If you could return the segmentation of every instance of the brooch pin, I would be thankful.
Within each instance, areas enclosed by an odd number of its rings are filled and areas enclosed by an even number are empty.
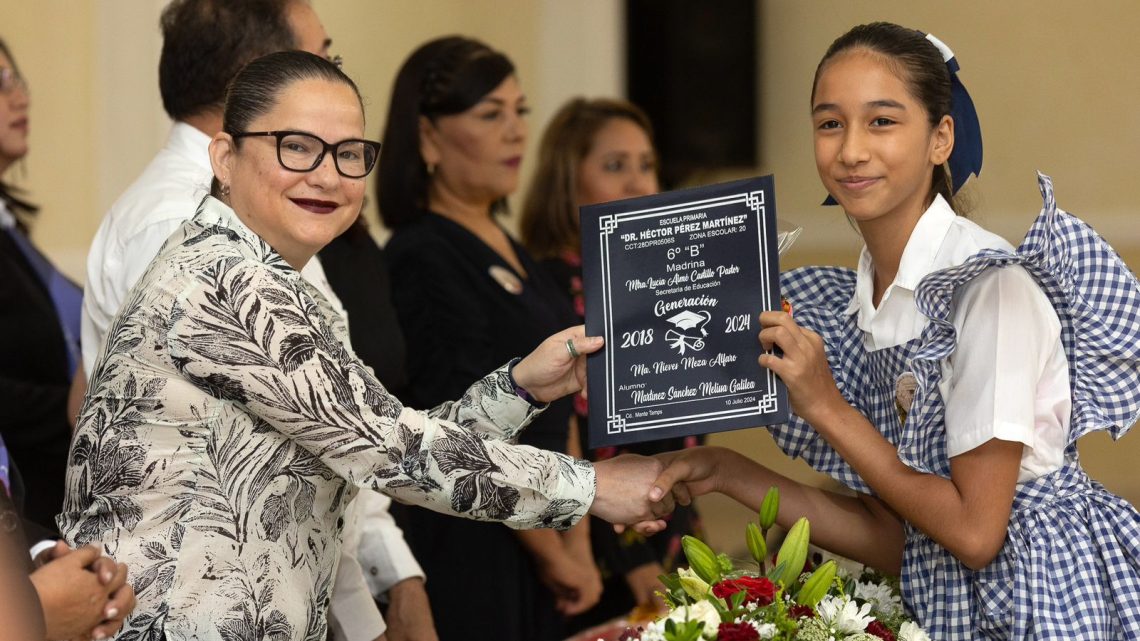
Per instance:
[[[489,275],[501,286],[508,292],[516,295],[521,294],[523,290],[523,286],[520,280],[512,273],[507,269],[498,265],[491,265],[488,270]]]
[[[896,408],[901,425],[905,424],[907,416],[913,403],[917,387],[917,381],[914,375],[910,372],[905,372],[898,379],[896,384],[895,397]]]

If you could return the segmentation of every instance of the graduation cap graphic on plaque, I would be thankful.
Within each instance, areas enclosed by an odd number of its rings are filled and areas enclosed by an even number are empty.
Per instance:
[[[757,338],[759,312],[780,309],[778,242],[772,178],[764,177],[582,207],[580,211],[587,334],[604,336],[606,347],[588,357],[589,445],[598,447],[744,428],[787,421],[787,393],[775,374],[757,364],[762,348]]]
[[[704,337],[708,337],[708,332],[703,328],[712,318],[711,314],[706,310],[696,312],[685,310],[666,320],[677,328],[666,331],[665,340],[671,348],[677,349],[680,355],[685,354],[687,350],[694,351],[701,351],[705,345]]]

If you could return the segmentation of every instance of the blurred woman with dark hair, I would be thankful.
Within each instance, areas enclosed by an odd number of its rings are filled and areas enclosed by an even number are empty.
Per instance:
[[[580,319],[584,318],[579,213],[580,206],[658,193],[657,156],[653,143],[651,122],[639,107],[621,99],[571,99],[553,116],[544,133],[538,151],[538,162],[521,211],[520,234],[524,245],[554,277]],[[630,529],[620,535],[596,520],[591,526],[592,547],[604,581],[604,597],[598,605],[572,622],[574,628],[585,627],[625,613],[637,605],[660,606],[656,591],[665,591],[657,577],[672,569],[681,552],[681,535],[695,534],[699,526],[694,508],[684,505],[669,517],[667,531],[647,539]],[[610,459],[625,450],[648,455],[680,449],[698,444],[696,436],[640,443],[621,449],[609,447],[588,452],[590,460]],[[574,396],[575,416],[582,449],[586,450],[588,404],[581,393]]]
[[[61,273],[29,242],[28,225],[38,210],[7,183],[0,181],[0,331],[11,340],[0,341],[0,621],[11,630],[0,630],[0,638],[31,639],[34,630],[42,630],[48,639],[113,635],[133,606],[133,590],[125,585],[127,569],[91,547],[73,551],[61,543],[46,542],[33,548],[35,563],[29,558],[25,534],[34,540],[58,535],[53,518],[61,511],[70,431],[67,413],[68,391],[79,360],[78,330],[81,290]],[[0,39],[0,176],[28,153],[30,91],[6,44]],[[28,592],[28,573],[33,591]],[[23,477],[16,471],[22,464]]]
[[[510,59],[480,42],[462,37],[446,37],[424,44],[407,59],[396,77],[385,132],[377,186],[381,217],[394,233],[386,248],[392,279],[393,300],[406,337],[409,372],[408,398],[413,404],[431,405],[459,393],[472,377],[515,353],[529,351],[555,330],[575,322],[573,311],[554,283],[500,225],[495,214],[505,210],[505,199],[517,189],[527,130],[527,103]],[[601,594],[600,578],[591,557],[585,523],[563,536],[550,531],[513,533],[500,526],[460,521],[415,509],[401,515],[408,539],[428,578],[427,586],[441,639],[490,638],[525,641],[563,638],[563,615],[574,615],[595,604]],[[569,451],[571,400],[565,398],[549,406],[521,437],[521,443],[558,451]],[[503,617],[484,616],[493,609],[511,614]]]
[[[39,210],[12,187],[0,180],[0,287],[0,331],[4,336],[19,339],[0,342],[0,429],[14,460],[25,469],[25,516],[47,533],[56,532],[54,518],[62,507],[67,454],[71,431],[66,410],[71,381],[79,364],[79,320],[83,290],[60,272],[29,240],[29,225]],[[6,45],[0,41],[0,177],[28,153],[30,93]]]

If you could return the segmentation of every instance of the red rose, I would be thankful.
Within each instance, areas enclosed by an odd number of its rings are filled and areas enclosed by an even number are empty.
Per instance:
[[[751,625],[747,623],[721,623],[718,628],[718,632],[717,637],[718,641],[758,641],[760,637],[758,631]]]
[[[879,621],[875,620],[868,625],[865,631],[869,634],[876,636],[885,641],[896,641],[896,638],[889,628]]]
[[[809,606],[797,604],[790,607],[789,610],[789,615],[792,619],[807,618],[814,618],[816,615],[813,609]]]
[[[745,601],[755,603],[760,606],[765,606],[771,603],[775,596],[776,588],[774,584],[766,578],[758,577],[742,577],[735,579],[727,579],[719,582],[712,587],[712,592],[717,597],[727,599],[736,593],[742,591],[746,593]]]

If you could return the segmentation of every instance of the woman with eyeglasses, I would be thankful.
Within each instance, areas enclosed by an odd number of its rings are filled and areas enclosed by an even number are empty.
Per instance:
[[[252,61],[231,81],[222,126],[209,147],[215,183],[196,214],[171,237],[122,306],[94,369],[71,453],[67,497],[60,525],[71,543],[97,543],[131,563],[140,606],[124,625],[125,635],[171,639],[325,639],[330,586],[336,565],[344,507],[359,487],[370,487],[406,502],[469,518],[504,522],[513,527],[569,527],[589,512],[616,522],[650,521],[670,506],[647,503],[648,485],[659,465],[642,457],[595,465],[509,442],[547,403],[581,388],[585,359],[570,357],[567,343],[583,355],[601,347],[578,327],[555,334],[526,357],[509,361],[473,384],[460,398],[425,412],[408,408],[388,393],[349,349],[344,322],[297,270],[356,219],[362,205],[365,177],[376,162],[379,144],[365,140],[362,102],[354,83],[328,60],[304,52],[280,52]]]

